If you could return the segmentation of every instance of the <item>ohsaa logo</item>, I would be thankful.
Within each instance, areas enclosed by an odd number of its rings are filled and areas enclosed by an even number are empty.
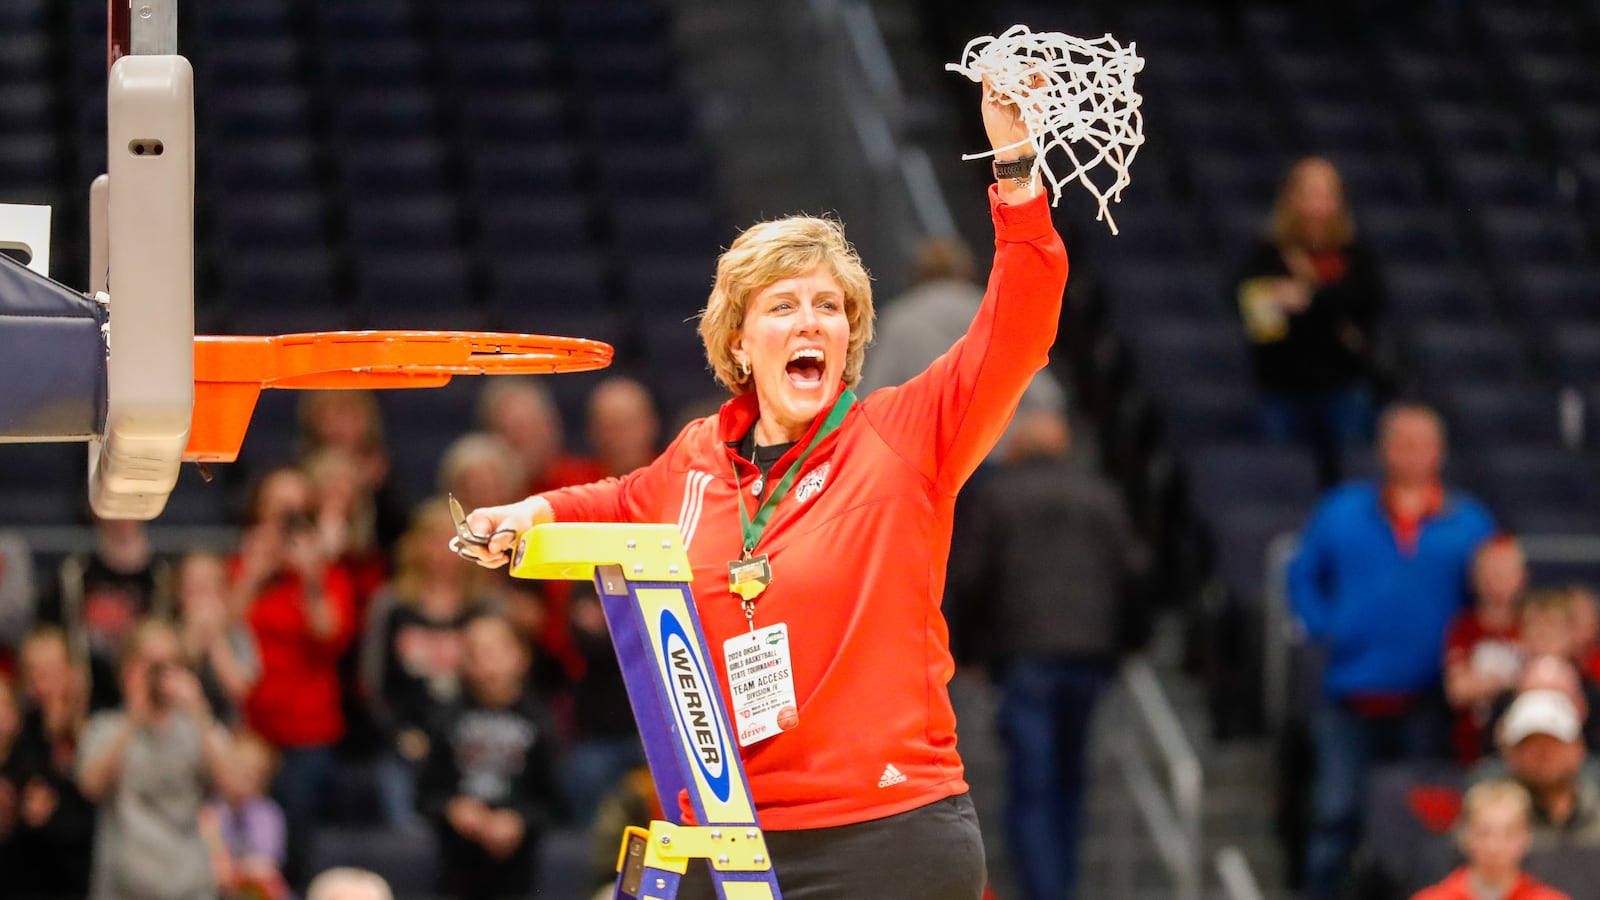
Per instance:
[[[823,463],[814,469],[801,479],[796,488],[796,498],[798,503],[805,503],[822,490],[831,467],[831,461]]]
[[[726,803],[731,795],[731,783],[723,737],[725,730],[719,712],[720,697],[714,693],[717,689],[707,677],[704,665],[682,624],[670,610],[663,610],[660,615],[659,627],[662,653],[668,664],[668,679],[683,740],[691,747],[694,760],[715,796]]]

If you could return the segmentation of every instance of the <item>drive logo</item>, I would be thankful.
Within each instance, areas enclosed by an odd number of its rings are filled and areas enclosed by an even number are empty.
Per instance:
[[[659,628],[662,655],[668,664],[668,679],[683,739],[692,747],[695,762],[715,796],[725,804],[732,793],[723,738],[725,731],[719,712],[720,697],[712,693],[716,688],[708,678],[703,664],[682,624],[669,609],[660,613]]]

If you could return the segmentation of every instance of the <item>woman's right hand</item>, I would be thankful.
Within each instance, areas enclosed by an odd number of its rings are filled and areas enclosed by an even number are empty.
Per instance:
[[[509,552],[523,533],[534,526],[554,521],[554,513],[548,502],[539,496],[532,496],[516,503],[474,509],[467,515],[467,524],[474,534],[491,536],[487,546],[461,542],[458,551],[463,557],[474,561],[486,568],[497,568],[509,562]]]

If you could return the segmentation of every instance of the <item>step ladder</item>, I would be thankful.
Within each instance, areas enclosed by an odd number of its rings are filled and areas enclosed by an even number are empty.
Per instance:
[[[693,862],[705,860],[720,900],[782,900],[690,588],[691,569],[678,528],[672,525],[556,523],[535,526],[518,539],[509,569],[514,577],[544,580],[593,580],[602,605],[661,805],[670,817],[686,791],[697,826],[656,820],[647,828],[628,828],[619,853],[615,900],[675,900],[681,879]]]

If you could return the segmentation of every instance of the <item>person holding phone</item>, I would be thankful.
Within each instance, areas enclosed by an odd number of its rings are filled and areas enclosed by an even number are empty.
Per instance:
[[[162,898],[182,900],[216,897],[208,850],[199,827],[199,813],[210,786],[226,776],[228,741],[225,730],[215,723],[198,678],[183,665],[180,639],[169,625],[152,619],[139,623],[127,638],[119,663],[124,705],[96,714],[87,724],[79,757],[78,782],[82,794],[97,806],[96,847],[92,862],[90,899]]]

